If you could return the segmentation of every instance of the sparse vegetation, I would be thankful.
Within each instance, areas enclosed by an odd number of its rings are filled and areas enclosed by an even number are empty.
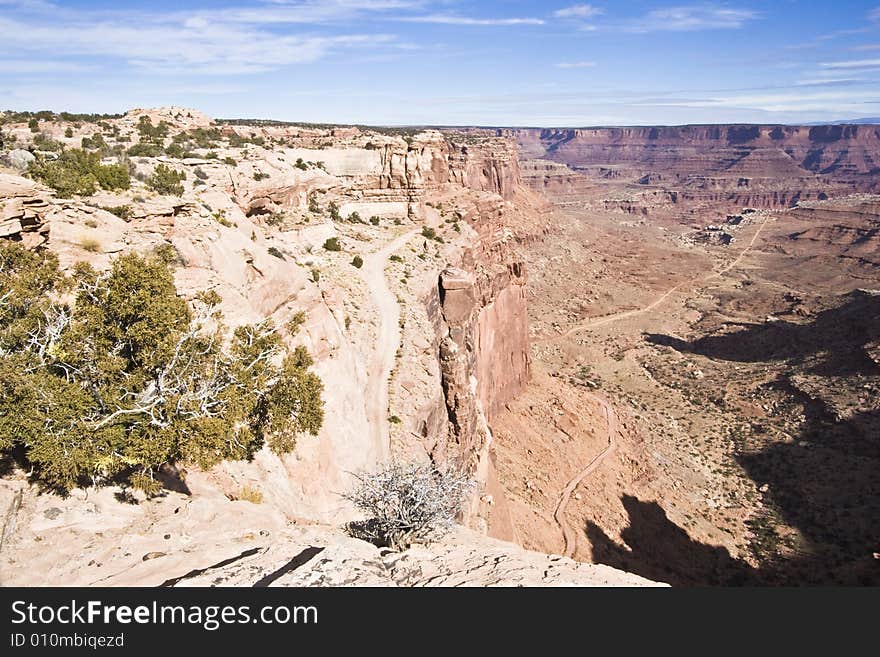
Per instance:
[[[359,255],[355,255],[351,262],[352,266],[357,267],[355,268],[360,268],[362,267],[364,263],[363,258]]]
[[[348,524],[348,530],[355,536],[379,545],[402,551],[415,542],[426,543],[441,536],[450,529],[474,485],[472,480],[456,470],[439,471],[433,464],[412,464],[392,463],[384,468],[375,472],[356,475],[359,482],[354,490],[344,496],[369,516],[367,520]]]
[[[96,253],[101,251],[101,243],[96,239],[87,237],[80,240],[80,247],[84,250],[92,253]]]
[[[147,186],[154,191],[160,194],[167,195],[180,196],[185,192],[181,182],[186,179],[186,174],[176,170],[164,164],[159,164],[147,181]]]
[[[332,237],[325,240],[323,244],[323,248],[328,251],[335,252],[341,251],[342,248],[337,237]]]
[[[127,167],[119,164],[107,165],[101,164],[99,154],[79,149],[70,149],[65,151],[56,160],[48,160],[39,156],[30,166],[28,173],[31,177],[44,183],[51,187],[62,197],[77,195],[87,196],[94,194],[98,186],[107,190],[129,189],[130,179]]]
[[[287,260],[283,254],[277,247],[272,246],[267,249],[267,251],[269,254],[277,258],[283,260]]]

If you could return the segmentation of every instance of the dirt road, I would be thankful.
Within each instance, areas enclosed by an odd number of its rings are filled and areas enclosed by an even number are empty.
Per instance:
[[[617,449],[618,421],[617,416],[612,405],[603,397],[594,393],[584,393],[590,398],[597,402],[602,407],[606,422],[608,443],[604,450],[595,457],[567,483],[560,495],[554,514],[554,519],[561,529],[564,537],[564,547],[563,556],[572,557],[575,551],[576,545],[577,533],[571,530],[565,520],[565,512],[571,496],[574,491],[581,482],[601,465],[603,461]]]
[[[377,454],[386,462],[390,456],[390,436],[387,416],[388,412],[388,380],[393,369],[396,355],[401,339],[399,324],[400,309],[395,295],[388,286],[385,276],[385,270],[390,256],[405,245],[417,232],[413,230],[402,235],[378,250],[363,256],[364,264],[358,272],[366,284],[379,315],[379,328],[376,342],[368,371],[367,414],[369,429],[373,436]]]
[[[554,342],[567,338],[580,331],[605,325],[625,319],[651,312],[663,303],[672,295],[684,287],[704,283],[715,278],[721,277],[740,264],[744,256],[751,250],[765,226],[773,215],[768,215],[759,226],[749,243],[734,260],[719,270],[691,279],[686,280],[673,287],[644,307],[588,320],[572,327],[563,333],[543,338],[536,341],[540,343]]]

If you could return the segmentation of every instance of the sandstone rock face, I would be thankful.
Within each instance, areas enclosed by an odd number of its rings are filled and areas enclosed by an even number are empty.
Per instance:
[[[379,549],[369,543],[351,538],[336,528],[319,524],[294,524],[272,505],[228,500],[217,493],[192,496],[170,491],[166,497],[136,505],[120,504],[109,490],[73,493],[68,499],[36,494],[20,481],[0,481],[0,519],[4,539],[0,547],[0,586],[74,585],[79,586],[476,586],[657,586],[654,582],[605,566],[578,563],[562,557],[533,552],[460,528],[440,542],[399,553]]]
[[[31,181],[14,176],[0,174],[0,238],[23,241],[30,246],[38,246],[44,242],[48,233],[48,227],[46,223],[46,215],[50,209],[49,194],[39,191]]]
[[[133,111],[112,122],[132,141],[140,116],[170,123],[171,133],[207,127],[248,140],[244,147],[223,143],[183,160],[165,156],[131,158],[142,180],[160,163],[187,172],[182,198],[156,195],[135,178],[131,190],[119,193],[99,192],[89,199],[60,199],[41,186],[18,176],[0,176],[1,236],[52,250],[65,270],[81,260],[105,270],[119,253],[171,245],[176,252],[175,279],[180,295],[190,300],[201,290],[215,290],[222,299],[220,308],[229,327],[269,318],[281,327],[298,311],[307,317],[294,342],[306,346],[325,385],[325,424],[317,437],[302,436],[292,454],[280,457],[264,449],[250,462],[226,462],[205,473],[185,465],[185,506],[169,510],[145,501],[140,508],[159,515],[190,508],[193,527],[204,525],[204,540],[181,530],[181,549],[194,539],[205,547],[205,560],[228,557],[228,527],[250,527],[249,515],[267,521],[260,530],[274,533],[295,520],[337,524],[353,518],[353,511],[339,496],[352,485],[352,473],[376,467],[390,446],[377,444],[369,417],[386,417],[385,408],[373,409],[376,385],[393,385],[398,392],[390,450],[397,458],[432,458],[442,466],[462,466],[482,484],[464,520],[485,533],[490,523],[495,536],[514,537],[493,465],[491,423],[494,412],[523,387],[529,375],[524,268],[515,247],[542,229],[543,203],[523,185],[514,142],[505,137],[480,137],[426,131],[406,137],[350,128],[218,125],[199,113],[179,108]],[[66,559],[93,533],[118,531],[113,540],[143,568],[167,575],[174,553],[184,572],[196,567],[152,530],[141,540],[130,538],[143,517],[117,502],[91,506],[83,502],[84,491],[74,491],[79,502],[63,509],[52,496],[39,499],[52,507],[21,517],[14,535],[36,532],[51,557],[72,567],[53,581],[95,583],[109,579],[76,559]],[[396,294],[406,332],[392,377],[378,377],[373,363],[390,310],[351,266],[352,254],[375,255],[394,246],[401,284],[384,271],[391,305]],[[481,570],[479,548],[453,551],[447,576],[384,575],[397,584],[452,581],[456,569]],[[245,488],[259,491],[262,505],[235,501]],[[322,248],[331,236],[341,240],[343,251],[337,254]],[[81,536],[74,541],[57,518],[81,527]],[[416,238],[422,226],[432,228],[441,239]],[[334,204],[341,217],[329,219]],[[520,581],[507,571],[503,581]],[[402,294],[414,303],[405,308]]]
[[[15,149],[8,152],[3,158],[11,168],[21,171],[26,171],[31,162],[35,161],[36,157],[29,151],[19,149]]]

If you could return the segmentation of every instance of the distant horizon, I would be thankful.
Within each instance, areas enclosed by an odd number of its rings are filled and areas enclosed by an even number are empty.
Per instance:
[[[880,116],[880,0],[841,0],[836,2],[733,0],[620,0],[616,2],[564,0],[167,0],[119,3],[108,0],[0,0],[0,105],[34,110],[59,105],[76,112],[118,112],[132,106],[151,107],[175,104],[198,107],[213,116],[263,116],[271,120],[334,124],[402,126],[420,125],[557,127],[564,126],[798,125],[857,121]]]
[[[411,124],[386,124],[344,121],[340,122],[312,121],[303,121],[292,119],[279,119],[254,116],[214,116],[197,107],[189,107],[176,103],[172,105],[153,107],[133,107],[121,112],[76,112],[66,109],[54,109],[47,107],[36,109],[2,108],[0,113],[12,112],[25,113],[51,112],[57,116],[63,113],[123,116],[130,112],[141,110],[158,110],[173,107],[201,112],[215,121],[232,123],[248,121],[279,125],[406,129],[434,129],[533,130],[577,130],[631,128],[676,128],[699,127],[756,126],[763,127],[777,126],[792,127],[808,127],[840,125],[853,125],[880,126],[880,117],[863,117],[852,119],[847,119],[797,123],[749,122],[739,121],[672,124],[657,123],[605,125],[530,125],[450,124],[431,123]]]

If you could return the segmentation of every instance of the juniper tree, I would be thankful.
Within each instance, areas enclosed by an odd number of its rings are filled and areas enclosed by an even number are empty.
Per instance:
[[[279,453],[292,451],[298,434],[317,434],[323,421],[322,382],[309,368],[313,362],[303,347],[288,352],[270,321],[237,327],[229,336],[216,305],[220,298],[214,293],[200,294],[191,305],[178,296],[166,258],[128,254],[115,259],[111,271],[100,273],[82,263],[68,276],[61,273],[54,254],[29,252],[17,244],[0,245],[0,381],[0,452],[19,452],[37,480],[62,491],[84,483],[100,484],[114,480],[153,493],[159,488],[153,476],[161,465],[182,460],[207,468],[225,459],[247,459],[264,444]]]

